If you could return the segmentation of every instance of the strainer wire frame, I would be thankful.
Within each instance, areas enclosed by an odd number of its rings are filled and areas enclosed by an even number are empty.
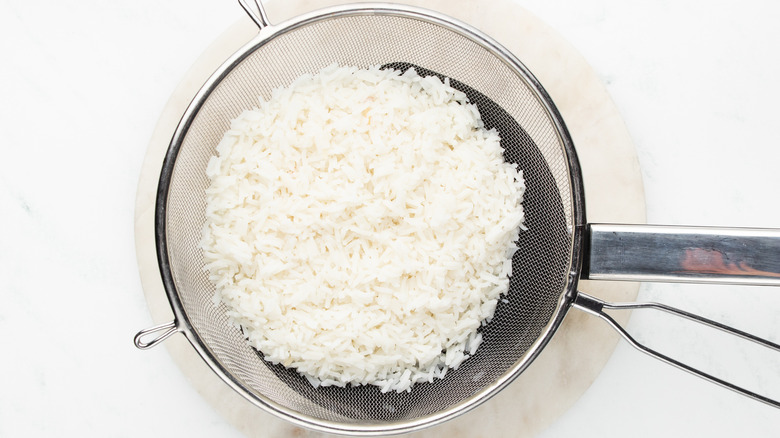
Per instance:
[[[144,333],[165,330],[165,334],[145,346],[149,348],[176,332],[182,332],[207,365],[230,387],[256,406],[300,426],[324,432],[351,435],[382,435],[412,432],[438,424],[462,414],[482,404],[509,384],[526,369],[546,345],[562,322],[577,296],[577,284],[582,266],[585,248],[586,220],[581,170],[571,137],[554,103],[540,83],[518,58],[486,34],[469,25],[434,11],[409,6],[386,3],[363,3],[323,9],[299,16],[277,25],[267,24],[263,13],[261,20],[254,20],[260,27],[259,33],[225,61],[203,85],[187,108],[173,135],[162,165],[156,200],[154,220],[157,257],[163,284],[175,318],[173,322],[148,329]],[[547,325],[526,353],[500,378],[473,396],[443,411],[410,420],[363,425],[339,423],[316,418],[291,410],[267,398],[259,398],[248,392],[236,378],[223,367],[198,334],[188,318],[175,284],[170,265],[166,233],[167,202],[172,175],[179,150],[196,115],[210,95],[225,77],[246,58],[265,44],[283,34],[319,21],[338,17],[360,15],[387,15],[424,21],[457,33],[477,44],[502,61],[524,81],[540,105],[545,109],[557,135],[568,167],[572,215],[569,272],[555,310]]]

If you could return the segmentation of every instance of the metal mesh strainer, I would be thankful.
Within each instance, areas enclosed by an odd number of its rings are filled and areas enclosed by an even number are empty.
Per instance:
[[[585,226],[581,176],[572,143],[561,119],[542,87],[516,58],[477,30],[434,13],[413,8],[384,5],[362,5],[324,10],[271,27],[262,12],[253,16],[262,29],[258,36],[236,53],[206,83],[187,110],[173,138],[163,166],[157,202],[156,233],[161,274],[177,321],[151,330],[167,332],[151,343],[138,345],[148,348],[176,331],[183,332],[208,364],[231,386],[255,404],[300,424],[322,430],[350,433],[384,433],[410,431],[451,418],[488,399],[527,367],[552,335],[575,298]],[[401,68],[415,67],[423,75],[435,74],[451,78],[453,86],[464,91],[479,108],[487,127],[499,129],[506,160],[519,164],[528,186],[524,202],[528,231],[522,232],[513,264],[513,273],[507,303],[499,303],[494,320],[483,329],[483,342],[477,354],[442,380],[416,386],[411,393],[381,393],[377,387],[339,388],[331,387],[315,389],[295,372],[267,363],[247,344],[242,333],[228,322],[224,306],[213,305],[214,288],[207,278],[199,242],[205,212],[206,165],[233,117],[256,105],[258,96],[268,98],[272,89],[285,86],[304,73],[314,73],[333,63],[365,67],[379,65]]]
[[[447,416],[473,404],[482,395],[494,391],[530,361],[563,308],[562,298],[570,284],[567,274],[572,270],[573,227],[585,222],[575,216],[573,202],[581,195],[572,188],[568,139],[545,95],[519,63],[474,30],[457,26],[435,15],[408,8],[363,6],[345,9],[335,9],[301,18],[278,28],[266,28],[223,67],[203,88],[186,114],[169,151],[160,184],[161,192],[158,216],[162,264],[175,307],[180,307],[180,319],[203,354],[235,387],[257,402],[315,423],[340,423],[344,428],[426,422],[437,416]],[[514,264],[515,275],[509,291],[509,304],[500,304],[493,322],[485,328],[479,353],[441,381],[417,385],[411,394],[381,393],[377,387],[315,389],[295,372],[265,362],[246,342],[241,332],[230,325],[223,306],[213,306],[214,287],[208,280],[199,244],[205,209],[206,166],[233,117],[257,104],[258,95],[268,98],[272,89],[287,85],[304,73],[314,73],[333,63],[359,66],[386,65],[397,68],[417,67],[419,73],[445,75],[477,104],[487,126],[499,129],[507,160],[518,163],[530,185],[525,196],[526,223],[531,230],[522,234]]]

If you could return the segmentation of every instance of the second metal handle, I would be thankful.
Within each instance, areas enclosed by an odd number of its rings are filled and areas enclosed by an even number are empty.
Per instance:
[[[685,371],[726,388],[751,398],[775,407],[780,408],[780,402],[761,395],[713,376],[676,360],[647,347],[638,342],[621,326],[611,317],[605,313],[604,309],[628,310],[633,309],[655,309],[669,313],[712,327],[753,342],[776,351],[780,352],[780,345],[697,315],[672,307],[656,303],[609,303],[579,292],[573,306],[588,313],[599,317],[607,322],[611,326],[631,345],[642,352]]]

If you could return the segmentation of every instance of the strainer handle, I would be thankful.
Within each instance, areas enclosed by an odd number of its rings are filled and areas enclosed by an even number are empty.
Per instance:
[[[151,348],[163,341],[175,333],[180,331],[175,320],[170,322],[162,324],[146,329],[139,331],[134,338],[134,343],[137,348],[143,350]],[[151,335],[155,335],[156,336],[149,341],[145,341],[146,338]]]
[[[239,3],[244,10],[260,29],[262,29],[270,24],[268,18],[260,0],[253,0],[254,8],[248,4],[248,0],[238,0]]]
[[[583,293],[579,292],[573,304],[574,307],[596,316],[604,320],[624,338],[630,345],[648,355],[711,382],[753,399],[780,409],[780,401],[775,400],[758,394],[744,388],[723,380],[671,358],[648,347],[635,340],[626,330],[603,310],[607,309],[618,310],[643,309],[654,309],[662,311],[711,327],[753,342],[767,348],[780,352],[780,345],[717,322],[664,304],[648,302],[642,303],[609,303]]]
[[[780,286],[780,229],[704,227],[651,225],[605,224],[590,224],[587,229],[588,249],[583,267],[583,278],[595,280],[619,280],[630,281],[711,283]]]

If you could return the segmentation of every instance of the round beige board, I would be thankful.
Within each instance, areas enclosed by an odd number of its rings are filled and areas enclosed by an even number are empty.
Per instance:
[[[466,0],[408,0],[401,2],[439,11],[470,24],[496,39],[522,60],[537,77],[554,100],[571,133],[583,167],[588,220],[592,222],[644,223],[645,219],[644,191],[638,162],[632,142],[616,109],[601,82],[583,58],[565,41],[548,27],[511,0],[472,1]],[[575,310],[570,312],[554,337],[535,362],[506,389],[476,409],[452,421],[411,435],[415,437],[471,437],[486,433],[485,424],[490,425],[490,436],[533,437],[562,415],[590,386],[610,356],[618,340],[617,335],[600,320]],[[155,196],[160,167],[170,139],[182,114],[196,92],[214,70],[232,53],[257,33],[257,29],[248,17],[229,29],[212,44],[195,63],[174,92],[163,111],[150,143],[141,172],[136,203],[135,231],[137,255],[143,288],[155,324],[171,321],[173,316],[162,285],[156,259],[153,222]],[[302,430],[263,411],[242,398],[218,378],[200,358],[183,336],[175,336],[164,343],[183,373],[197,390],[226,420],[248,436],[321,436],[315,432]],[[270,21],[277,23],[302,13],[344,2],[336,0],[265,1]],[[638,284],[582,281],[579,289],[606,300],[629,301],[636,299]]]

